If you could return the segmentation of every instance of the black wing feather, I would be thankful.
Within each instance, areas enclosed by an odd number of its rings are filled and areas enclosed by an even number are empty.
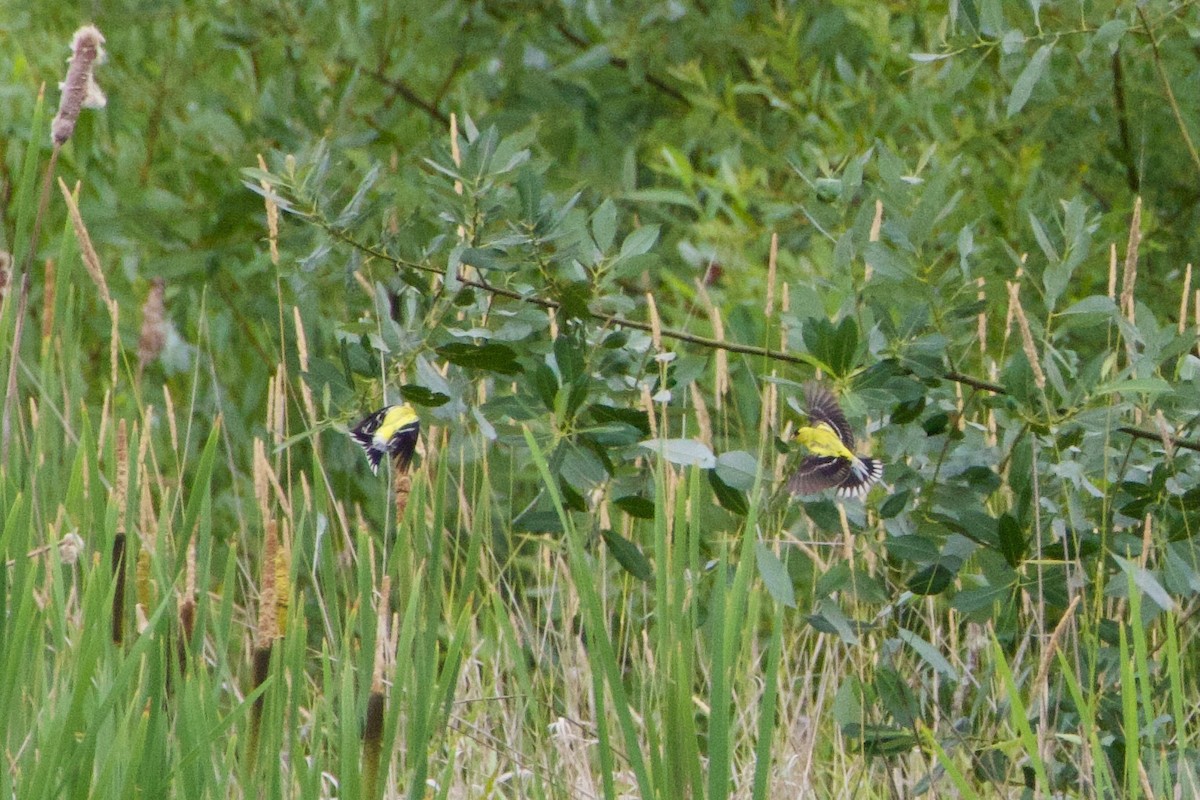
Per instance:
[[[402,472],[407,471],[411,463],[419,436],[419,422],[415,421],[395,431],[388,442],[388,451],[393,457],[395,467]]]
[[[837,434],[842,443],[849,449],[853,451],[855,442],[853,433],[845,416],[832,392],[821,384],[813,383],[807,383],[804,388],[807,412],[810,420],[810,424],[814,425],[824,423],[830,426]]]
[[[816,494],[831,487],[840,486],[853,477],[852,461],[834,456],[818,456],[810,455],[803,458],[798,468],[788,482],[788,491],[793,494]]]
[[[376,431],[382,423],[389,408],[386,407],[369,415],[356,425],[350,432],[353,438],[364,448],[370,448]]]

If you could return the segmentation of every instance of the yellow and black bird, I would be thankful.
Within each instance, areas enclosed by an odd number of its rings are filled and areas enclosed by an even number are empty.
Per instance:
[[[862,498],[882,476],[883,464],[877,459],[858,456],[854,451],[854,436],[845,416],[832,392],[820,384],[808,383],[804,390],[808,420],[796,433],[796,441],[809,451],[788,483],[788,491],[793,494],[814,494],[829,488],[836,488],[838,496]]]
[[[391,455],[396,469],[403,472],[409,468],[419,437],[420,423],[414,409],[406,403],[386,406],[368,416],[351,429],[350,434],[364,449],[373,473],[377,474],[379,464],[385,452]]]

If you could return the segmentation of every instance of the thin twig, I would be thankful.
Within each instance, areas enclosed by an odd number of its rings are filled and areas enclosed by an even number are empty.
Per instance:
[[[1123,426],[1116,429],[1120,432],[1128,435],[1132,437],[1155,441],[1161,443],[1163,440],[1162,436],[1156,431],[1149,431],[1130,426]],[[1189,440],[1179,439],[1171,439],[1171,443],[1176,447],[1190,450],[1196,452],[1200,452],[1200,443],[1193,442]]]
[[[661,334],[665,337],[714,349],[719,349],[746,355],[757,356],[800,365],[819,366],[810,356],[792,354],[757,346],[740,344],[699,336],[675,329],[661,328]],[[354,240],[336,228],[318,222],[330,235],[366,253],[396,265],[438,275],[445,274],[441,269],[397,258],[378,249]],[[562,305],[557,301],[518,292],[491,284],[484,280],[467,279],[460,276],[458,280],[462,285],[481,290],[491,294],[527,303],[548,309],[559,309]],[[651,324],[611,314],[589,311],[588,317],[608,325],[626,327],[649,332],[653,331]]]
[[[660,328],[663,337],[720,350],[800,365],[820,367],[812,357],[805,354],[793,354],[762,347],[741,344],[696,335],[670,328]],[[365,253],[397,266],[440,275],[444,274],[441,269],[395,257],[379,249],[353,239],[340,230],[320,220],[310,217],[328,233],[339,240]],[[549,309],[560,309],[559,302],[493,285],[484,280],[458,278],[461,284],[499,296]],[[943,379],[998,395],[1007,395],[1008,391],[1004,386],[951,370],[941,374]],[[589,311],[588,317],[608,325],[631,328],[648,332],[652,330],[651,324],[615,315]],[[1158,432],[1125,426],[1117,430],[1132,437],[1161,442],[1162,438]],[[1200,453],[1200,443],[1174,438],[1173,445]]]
[[[644,81],[670,97],[684,104],[688,104],[687,98],[682,92],[668,84],[660,78],[650,73],[644,73],[642,76]],[[593,44],[572,31],[563,22],[559,21],[555,23],[555,27],[562,36],[579,49],[584,50],[591,48]],[[619,70],[627,70],[629,65],[628,60],[617,56],[609,56],[608,63]]]
[[[368,68],[349,60],[343,59],[341,64],[353,69],[359,69],[382,85],[392,90],[392,92],[423,111],[428,115],[443,125],[449,125],[449,117],[435,105],[418,95],[414,89],[401,79],[393,78],[376,69]]]
[[[1151,45],[1153,58],[1159,79],[1163,86],[1167,100],[1195,168],[1200,175],[1200,156],[1187,129],[1186,125],[1164,68],[1156,37],[1143,8],[1139,4],[1137,11],[1145,29]]]

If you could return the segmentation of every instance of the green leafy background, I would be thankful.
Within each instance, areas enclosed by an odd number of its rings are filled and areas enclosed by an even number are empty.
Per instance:
[[[2,247],[13,255],[3,306],[4,374],[13,374],[1,506],[0,708],[6,708],[0,793],[12,796],[607,796],[1188,796],[1196,792],[1192,613],[1199,590],[1197,293],[1191,278],[1200,211],[1194,5],[1185,3],[709,3],[641,2],[116,3],[0,7]],[[887,466],[865,503],[785,495],[804,382],[817,376],[835,389],[863,445]],[[114,300],[115,320],[86,272],[56,184],[34,248],[33,224],[70,32],[90,20],[104,32],[110,59],[96,72],[109,106],[84,114],[56,169],[78,200]],[[345,430],[372,410],[402,398],[418,408],[424,435],[406,511],[370,473]],[[257,704],[250,663],[262,589],[264,531],[278,525],[290,547],[290,609]],[[381,769],[362,738],[379,637],[390,637]],[[156,278],[165,284],[166,348],[139,368],[144,305]],[[197,551],[197,632],[177,660],[190,543]],[[144,619],[117,645],[109,637],[112,597],[136,594]],[[128,527],[130,587],[117,583],[107,557]],[[129,493],[114,492],[122,459],[132,464]],[[72,564],[60,542],[78,534],[84,556]],[[268,206],[280,209],[278,237],[269,235]],[[28,310],[16,302],[28,271]]]

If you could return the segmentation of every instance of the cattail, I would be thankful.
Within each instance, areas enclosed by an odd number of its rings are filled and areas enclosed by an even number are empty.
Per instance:
[[[977,317],[977,338],[979,342],[981,357],[986,357],[987,351],[987,338],[988,320],[986,312],[981,312]],[[977,298],[981,304],[986,300],[985,286],[985,279],[981,276],[975,281],[978,287]]]
[[[1153,421],[1162,443],[1168,462],[1173,458],[1175,447],[1175,436],[1161,409],[1157,409]]]
[[[111,309],[114,305],[106,281],[99,257],[95,250],[89,233],[83,221],[74,195],[68,188],[64,181],[60,177],[59,186],[66,202],[69,216],[73,226],[80,249],[80,254],[86,270],[95,283],[99,291],[101,300],[105,306]]]
[[[180,675],[186,674],[188,649],[194,632],[196,611],[196,543],[193,536],[189,543],[185,560],[185,573],[184,586],[178,597],[177,611],[179,626],[177,653]]]
[[[121,644],[123,640],[124,609],[126,585],[125,564],[126,534],[126,504],[128,493],[128,449],[126,420],[120,419],[116,431],[116,483],[114,495],[114,501],[117,505],[116,531],[112,547],[111,564],[115,579],[115,591],[112,604],[112,638],[115,644]]]
[[[1181,336],[1185,331],[1187,324],[1187,320],[1189,300],[1191,294],[1192,264],[1188,263],[1185,270],[1184,283],[1181,295],[1178,325],[1178,332]]]
[[[397,524],[403,521],[409,498],[411,494],[412,481],[411,476],[404,470],[393,468],[393,486],[395,501],[396,518]]]
[[[379,771],[386,699],[386,686],[384,678],[389,665],[390,641],[388,631],[389,605],[391,578],[385,575],[382,579],[376,612],[377,628],[372,678],[362,736],[364,749],[363,756],[363,783],[368,797],[375,795]]]
[[[56,277],[55,263],[53,259],[47,259],[45,263],[43,294],[42,304],[44,311],[42,323],[42,334],[43,340],[49,339],[54,329],[55,309]]]
[[[650,394],[648,386],[643,383],[640,388],[641,392],[641,403],[644,410],[646,412],[650,429],[651,438],[658,438],[658,429],[656,412],[654,404]]]
[[[89,25],[76,30],[71,46],[72,55],[68,62],[69,66],[65,80],[60,84],[62,95],[58,111],[52,122],[52,143],[57,149],[72,136],[81,108],[97,109],[106,106],[106,98],[94,79],[93,68],[104,61],[105,55],[103,47],[105,39],[95,26]]]
[[[86,546],[82,537],[77,533],[73,531],[64,536],[58,543],[59,559],[63,565],[71,565],[77,562],[80,556],[84,551]]]
[[[7,295],[12,273],[12,257],[11,253],[5,250],[0,250],[0,304],[2,304]]]
[[[730,381],[727,350],[717,349],[714,355],[714,399],[718,413],[722,408],[723,398],[729,391]],[[718,341],[724,341],[725,335],[722,318],[719,310],[712,301],[703,282],[697,282],[697,288],[698,296],[708,315],[713,329],[713,336]],[[783,287],[786,294],[787,283]]]
[[[148,481],[142,478],[139,505],[139,551],[137,563],[135,584],[138,603],[143,609],[148,610],[152,602],[152,587],[150,575],[150,558],[156,547],[157,527],[154,517],[152,499]],[[142,441],[148,441],[150,437],[145,435]]]
[[[1019,298],[1019,282],[1013,281],[1007,283],[1010,305],[1010,313],[1016,320],[1021,337],[1023,349],[1032,370],[1035,384],[1040,390],[1045,390],[1046,380],[1031,332],[1027,318]]]
[[[269,650],[273,641],[278,636],[278,622],[276,614],[277,606],[276,602],[277,586],[276,581],[279,544],[277,520],[269,519],[265,523],[264,547],[262,563],[259,612],[255,634],[255,648]]]
[[[1141,198],[1137,196],[1132,214],[1122,277],[1120,304],[1121,311],[1131,323],[1134,322],[1134,290],[1137,274],[1139,250],[1141,239],[1141,215],[1142,203]]]
[[[652,342],[655,352],[662,352],[662,325],[653,293],[647,292],[646,296],[650,320]]]
[[[711,448],[713,444],[713,434],[711,420],[701,391],[698,382],[692,381],[690,385],[691,394],[698,431],[699,440]]]
[[[138,344],[138,375],[139,379],[146,366],[158,358],[164,350],[167,333],[164,302],[165,286],[162,277],[155,277],[152,282],[150,290],[142,309],[143,319]]]
[[[283,522],[279,545],[275,555],[274,571],[275,589],[275,607],[278,635],[282,636],[286,631],[290,602],[290,575],[291,553],[290,539],[286,522]]]
[[[263,191],[268,227],[268,237],[269,251],[272,264],[279,266],[278,231],[279,207],[269,184],[265,181],[260,181],[260,185]],[[267,172],[267,165],[260,153],[257,158],[261,171]]]
[[[778,234],[773,232],[771,237],[768,261],[768,269],[766,291],[766,297],[764,307],[764,316],[768,319],[774,316],[775,304],[775,296],[777,276],[778,238]]]
[[[278,633],[276,610],[276,585],[275,581],[278,545],[277,524],[274,519],[266,519],[263,555],[261,563],[258,617],[254,633],[254,643],[252,653],[252,677],[251,690],[256,691],[267,681],[274,640]],[[246,757],[251,767],[255,763],[259,744],[262,714],[266,695],[260,691],[251,709],[251,725],[247,746]]]

